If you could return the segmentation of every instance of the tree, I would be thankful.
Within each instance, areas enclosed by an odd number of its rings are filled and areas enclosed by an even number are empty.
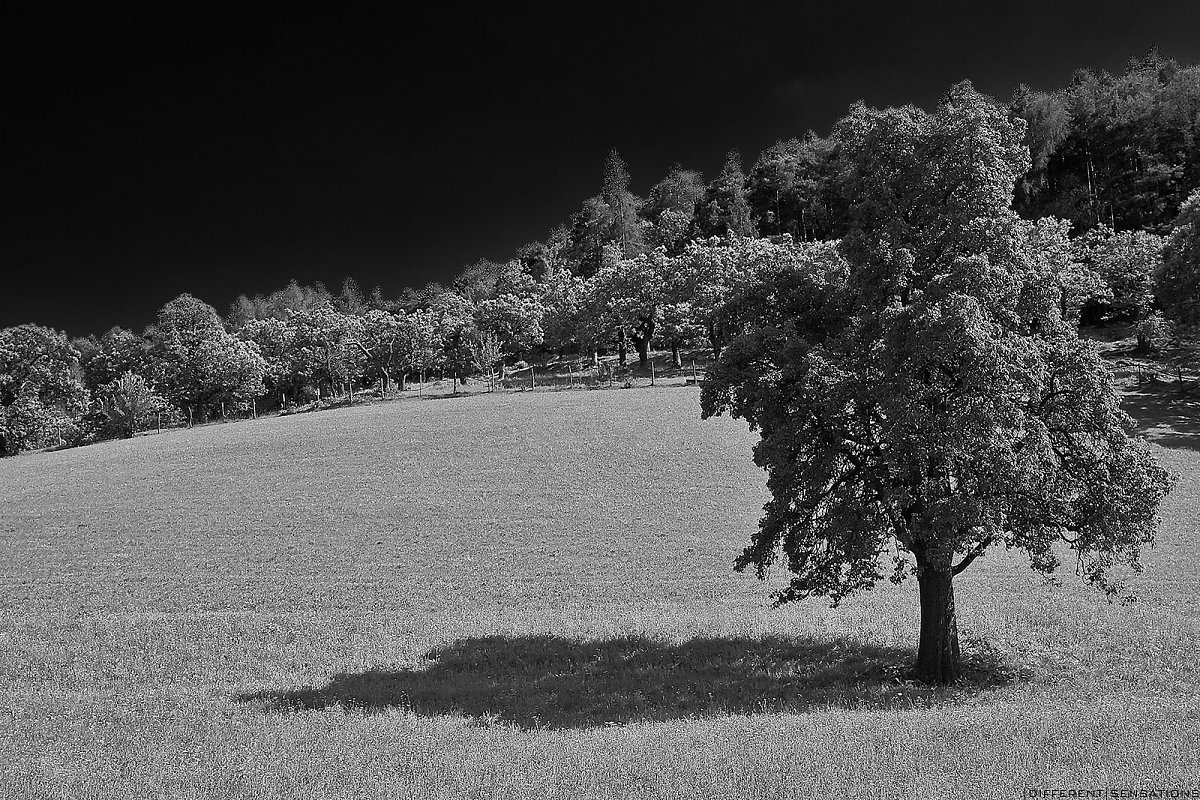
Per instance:
[[[116,380],[128,370],[144,376],[153,373],[152,355],[149,344],[144,337],[120,327],[112,327],[86,349],[80,348],[81,357],[80,364],[85,387],[94,392],[102,386]]]
[[[340,313],[353,316],[361,316],[366,313],[369,307],[363,293],[356,280],[350,276],[346,276],[343,282],[340,294],[334,301],[334,305]]]
[[[1086,322],[1138,322],[1150,316],[1154,304],[1153,281],[1160,268],[1165,241],[1163,237],[1142,231],[1115,232],[1106,225],[1101,225],[1073,241],[1074,257],[1097,274],[1104,287],[1103,295],[1091,299],[1084,312]]]
[[[169,405],[166,400],[153,392],[143,377],[131,371],[127,371],[122,376],[100,388],[97,394],[101,412],[109,426],[125,438],[132,438],[138,431],[148,428],[156,416],[168,409]]]
[[[797,245],[788,235],[771,239],[735,238],[691,242],[667,270],[667,297],[674,303],[687,303],[691,311],[691,323],[700,328],[708,339],[715,358],[719,356],[726,340],[742,330],[744,317],[754,318],[754,309],[745,309],[744,304],[766,275],[779,271],[792,272],[805,262],[806,253],[818,259],[835,257],[832,245],[821,243]]]
[[[1183,386],[1183,372],[1186,367],[1195,367],[1200,361],[1197,357],[1200,352],[1200,190],[1196,190],[1185,201],[1174,223],[1165,252],[1164,262],[1157,278],[1157,294],[1173,330],[1176,347],[1172,359],[1181,390]]]
[[[201,420],[206,420],[211,410],[221,403],[248,404],[250,399],[264,392],[263,378],[268,366],[253,342],[245,341],[227,332],[221,319],[213,307],[187,293],[167,303],[159,312],[157,324],[149,331],[154,354],[157,358],[155,379],[170,400],[183,408],[198,410]]]
[[[368,369],[381,378],[383,391],[387,393],[393,380],[398,377],[401,391],[405,389],[408,374],[425,369],[433,360],[434,335],[431,314],[419,311],[410,313],[400,311],[394,314],[379,310],[370,310],[362,319],[360,348],[366,357]]]
[[[353,383],[363,373],[364,357],[361,347],[363,319],[359,317],[343,314],[336,310],[331,303],[295,313],[288,320],[288,327],[292,330],[290,371],[320,389],[322,384],[327,384],[330,396],[341,386]]]
[[[602,198],[598,196],[586,199],[580,209],[570,219],[567,242],[563,250],[563,256],[572,271],[584,278],[588,278],[598,270],[602,262],[604,245],[609,242],[609,208]]]
[[[626,164],[614,148],[606,157],[604,179],[601,197],[607,208],[608,229],[606,240],[619,247],[622,257],[629,258],[643,251],[644,239],[638,214],[641,202],[630,190],[631,179]]]
[[[649,231],[650,244],[654,247],[663,246],[671,255],[679,252],[685,244],[693,226],[697,203],[704,197],[705,189],[701,173],[684,169],[676,163],[664,178],[652,188],[642,208],[642,214],[650,226]]]
[[[911,107],[878,111],[859,105],[834,130],[844,157],[841,189],[850,201],[850,232],[840,246],[847,266],[817,263],[764,285],[758,322],[725,349],[702,393],[703,415],[731,412],[761,433],[754,460],[767,470],[771,494],[759,529],[735,565],[765,574],[782,549],[792,578],[776,603],[823,595],[836,603],[889,575],[897,583],[914,572],[919,586],[921,625],[914,676],[941,684],[957,681],[961,671],[953,579],[995,545],[1024,549],[1037,571],[1055,570],[1054,545],[1064,540],[1077,556],[1077,569],[1088,581],[1117,593],[1114,565],[1138,567],[1140,548],[1153,540],[1156,509],[1171,483],[1120,409],[1114,384],[1099,355],[1064,314],[1058,262],[1043,255],[1047,238],[1059,237],[1054,253],[1067,251],[1063,225],[1037,227],[1009,211],[1013,183],[1029,166],[1020,125],[965,83],[954,87],[931,115]]]
[[[790,234],[796,240],[832,238],[835,228],[825,193],[832,171],[833,146],[829,141],[818,137],[810,131],[803,140],[793,139],[779,142],[762,152],[747,177],[746,200],[762,235]]]
[[[256,346],[265,364],[263,375],[265,392],[274,397],[278,396],[280,405],[286,404],[286,394],[292,393],[294,399],[304,380],[294,371],[295,327],[277,318],[272,316],[260,319],[254,319],[241,326],[237,333],[239,338]]]
[[[439,297],[430,308],[432,315],[436,340],[440,345],[437,354],[437,365],[452,374],[453,390],[457,392],[458,383],[481,369],[473,344],[476,338],[475,309],[468,300],[453,292],[447,292]]]
[[[1018,183],[1015,208],[1030,219],[1052,214],[1070,219],[1080,231],[1104,224],[1116,230],[1166,231],[1188,193],[1200,185],[1200,149],[1196,148],[1197,112],[1200,107],[1200,67],[1184,67],[1154,51],[1132,61],[1121,75],[1079,69],[1068,86],[1049,94],[1020,87],[1011,104],[1013,114],[1028,122],[1026,140],[1034,155],[1029,169]]]
[[[493,366],[504,356],[519,358],[522,353],[542,344],[544,337],[542,322],[546,312],[538,293],[531,291],[527,293],[504,292],[495,297],[479,302],[476,312],[476,327],[480,332],[493,336],[499,356],[489,362],[479,363]]]
[[[619,357],[624,365],[624,341],[632,341],[639,355],[639,368],[648,370],[650,346],[660,320],[660,309],[665,299],[666,279],[670,266],[670,261],[663,248],[628,259],[620,258],[617,250],[613,248],[599,271],[593,277],[589,288],[592,296],[589,303],[595,334],[600,338],[607,334],[616,334],[620,350]]]
[[[1184,326],[1200,325],[1200,189],[1191,194],[1183,205],[1175,221],[1167,244],[1164,261],[1158,277],[1158,296],[1171,319]]]
[[[751,237],[757,234],[751,215],[746,193],[746,179],[742,168],[740,154],[735,150],[728,153],[723,167],[718,176],[708,187],[696,210],[697,227],[703,236],[730,236]]]
[[[541,293],[543,342],[547,347],[562,352],[572,348],[589,344],[582,316],[586,301],[588,281],[566,269],[558,269],[551,272],[540,286]]]
[[[0,457],[15,455],[22,450],[52,444],[69,433],[73,422],[87,407],[88,393],[78,379],[79,353],[69,342],[64,334],[45,327],[29,324],[0,329]]]

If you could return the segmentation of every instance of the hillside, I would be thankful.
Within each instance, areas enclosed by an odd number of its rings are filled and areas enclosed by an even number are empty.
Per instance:
[[[827,792],[881,785],[904,795],[1016,795],[1023,786],[1185,786],[1200,773],[1200,587],[1195,578],[1200,552],[1200,443],[1194,428],[1180,428],[1155,452],[1182,480],[1165,504],[1158,543],[1131,584],[1139,599],[1132,605],[1110,605],[1063,568],[1060,587],[1047,585],[1014,555],[990,554],[961,576],[957,601],[972,677],[964,687],[942,692],[899,680],[917,637],[916,586],[886,584],[833,610],[816,601],[770,610],[767,586],[729,567],[757,522],[766,493],[748,452],[754,436],[729,418],[701,421],[694,387],[485,395],[399,402],[209,426],[0,461],[0,690],[8,720],[0,734],[0,793],[7,796],[340,797],[791,797],[817,785]]]

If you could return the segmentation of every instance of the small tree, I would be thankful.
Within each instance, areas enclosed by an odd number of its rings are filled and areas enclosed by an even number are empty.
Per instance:
[[[164,413],[170,407],[166,400],[153,392],[143,377],[130,371],[100,389],[97,396],[101,411],[109,427],[125,438],[131,438],[152,424],[156,414]]]
[[[1108,570],[1120,562],[1138,569],[1140,548],[1153,540],[1157,506],[1170,487],[1169,477],[1132,433],[1132,421],[1120,409],[1113,381],[1093,345],[1082,341],[1064,306],[1060,254],[1067,250],[1064,225],[1024,223],[1009,209],[1014,181],[1028,166],[1019,126],[966,83],[953,88],[932,116],[913,108],[877,111],[858,106],[836,131],[845,161],[844,192],[851,201],[852,229],[840,247],[845,263],[818,262],[769,275],[761,289],[757,321],[725,349],[701,397],[705,417],[728,411],[761,432],[754,459],[767,470],[771,496],[757,534],[736,563],[738,570],[754,564],[761,578],[782,550],[793,578],[775,602],[827,595],[834,602],[873,586],[888,572],[895,583],[914,573],[919,585],[921,628],[914,674],[923,681],[945,684],[959,679],[960,659],[953,579],[996,544],[1027,550],[1034,568],[1048,573],[1058,566],[1053,547],[1061,540],[1075,551],[1080,574],[1110,592],[1119,591]]]

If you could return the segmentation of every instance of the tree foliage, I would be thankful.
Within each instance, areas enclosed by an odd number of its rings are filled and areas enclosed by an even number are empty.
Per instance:
[[[106,427],[125,438],[130,438],[155,424],[156,416],[168,412],[170,407],[166,399],[155,393],[142,376],[128,370],[122,375],[99,389],[96,395],[99,411],[106,421]]]
[[[0,329],[0,457],[13,455],[24,449],[55,444],[70,435],[74,420],[86,409],[89,394],[78,379],[79,353],[69,342],[64,334],[42,326],[28,324]]]
[[[184,294],[166,304],[159,312],[157,325],[151,329],[150,336],[156,361],[156,380],[171,400],[184,408],[194,408],[204,420],[222,402],[241,405],[264,392],[263,378],[267,371],[267,365],[254,342],[243,340],[227,332],[220,317],[212,307],[190,295]]]
[[[1080,231],[1105,223],[1117,230],[1140,229],[1164,233],[1190,191],[1200,185],[1200,66],[1185,67],[1153,51],[1143,58],[1134,59],[1120,76],[1085,69],[1077,71],[1069,86],[1053,92],[1036,92],[1021,86],[1011,102],[1012,113],[1028,122],[1025,142],[1032,151],[1032,162],[1017,186],[1016,209],[1029,218],[1054,215],[1070,219]]]
[[[914,573],[920,585],[922,624],[916,671],[925,680],[950,683],[960,674],[952,579],[995,544],[1025,549],[1034,568],[1048,572],[1057,566],[1054,546],[1064,540],[1075,552],[1084,578],[1110,589],[1109,569],[1120,562],[1137,567],[1141,548],[1153,539],[1156,507],[1171,483],[1120,410],[1113,382],[1093,346],[1081,340],[1063,311],[1061,266],[1045,254],[1069,250],[1061,226],[1035,226],[1009,210],[1013,182],[1029,167],[1022,127],[967,84],[959,84],[930,115],[913,108],[876,110],[859,105],[834,130],[844,158],[840,189],[850,201],[851,229],[840,247],[848,268],[816,262],[788,277],[788,292],[778,294],[778,280],[765,284],[761,319],[725,350],[703,395],[704,415],[726,412],[748,420],[762,435],[754,459],[767,470],[771,498],[759,530],[736,564],[764,574],[782,553],[793,579],[777,598],[778,603],[821,594],[835,603],[889,575],[897,582]]]
[[[1154,308],[1154,281],[1161,268],[1165,238],[1142,230],[1116,232],[1106,225],[1101,225],[1073,241],[1074,258],[1094,272],[1102,283],[1102,292],[1091,298],[1085,311],[1084,322],[1137,322],[1150,316]]]
[[[1175,221],[1167,244],[1165,258],[1158,280],[1160,298],[1170,317],[1182,325],[1193,326],[1200,325],[1200,189],[1191,194],[1182,207]]]

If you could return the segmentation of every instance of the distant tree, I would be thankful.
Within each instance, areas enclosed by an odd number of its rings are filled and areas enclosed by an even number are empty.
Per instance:
[[[792,580],[776,602],[826,595],[835,603],[883,579],[886,561],[896,583],[916,572],[922,624],[914,675],[926,682],[951,683],[961,675],[953,579],[994,545],[1025,549],[1034,568],[1048,573],[1057,566],[1053,546],[1063,540],[1074,550],[1085,579],[1116,592],[1109,570],[1118,562],[1137,567],[1141,546],[1152,541],[1157,506],[1171,484],[1167,474],[1132,434],[1132,421],[1121,411],[1112,378],[1093,347],[1064,316],[1058,266],[1040,252],[1048,236],[1061,236],[1054,252],[1067,251],[1063,225],[1038,229],[1009,211],[1013,182],[1029,167],[1020,125],[964,83],[949,92],[932,115],[911,107],[878,111],[856,106],[834,131],[845,159],[842,189],[851,202],[851,231],[840,246],[850,269],[816,263],[788,278],[789,291],[772,293],[757,323],[724,350],[702,395],[704,416],[727,412],[748,420],[761,434],[754,459],[766,469],[772,498],[752,543],[735,563],[739,570],[753,564],[762,577],[783,551]]]
[[[478,331],[475,322],[475,308],[468,300],[452,292],[447,292],[435,300],[430,309],[434,325],[434,331],[440,346],[437,356],[437,366],[451,374],[454,391],[457,392],[458,383],[479,371],[481,367],[477,360],[477,354],[472,346]]]
[[[1154,299],[1153,285],[1155,276],[1160,270],[1165,242],[1163,237],[1141,231],[1115,232],[1106,225],[1101,225],[1073,241],[1074,257],[1099,276],[1105,289],[1103,296],[1094,298],[1085,309],[1085,322],[1137,322],[1150,316],[1153,310]]]
[[[747,309],[746,303],[770,272],[800,270],[810,257],[820,260],[839,259],[831,245],[819,243],[799,247],[788,235],[772,239],[737,238],[729,239],[715,238],[691,242],[667,270],[667,296],[674,304],[686,303],[691,315],[689,323],[701,329],[708,341],[715,357],[719,356],[726,341],[741,331],[746,318],[755,319],[758,309]]]
[[[360,348],[366,357],[368,377],[378,376],[382,381],[383,392],[388,392],[393,381],[399,380],[401,392],[405,389],[408,374],[425,369],[433,362],[434,336],[432,318],[429,312],[398,312],[394,314],[378,310],[371,310],[363,317],[360,344]]]
[[[476,329],[471,336],[470,345],[474,362],[478,364],[487,372],[489,383],[489,390],[495,387],[496,367],[500,365],[505,354],[499,338],[493,331]]]
[[[115,380],[100,388],[96,396],[101,412],[111,429],[124,438],[131,438],[140,431],[148,429],[154,422],[155,416],[168,411],[169,405],[166,399],[153,392],[143,377],[129,370]]]
[[[151,329],[156,381],[170,400],[184,409],[194,409],[204,421],[219,404],[247,405],[252,398],[264,392],[263,378],[268,366],[255,345],[227,332],[221,319],[213,307],[186,293],[167,303],[159,312],[157,324]]]
[[[275,317],[250,320],[238,330],[238,337],[255,345],[265,364],[263,375],[264,391],[274,399],[278,399],[281,405],[285,403],[289,394],[294,400],[298,397],[297,392],[306,381],[294,370],[294,341],[295,327]]]
[[[476,327],[483,334],[489,334],[494,338],[500,353],[500,357],[507,356],[518,358],[525,352],[542,344],[544,337],[542,324],[546,311],[538,292],[531,292],[521,294],[506,292],[495,297],[481,301],[476,309]]]
[[[395,301],[386,299],[380,286],[376,285],[372,289],[370,294],[366,301],[367,305],[370,310],[378,310],[392,312],[399,310],[399,304]]]
[[[619,251],[614,248],[592,280],[589,289],[592,295],[590,302],[594,326],[601,335],[610,331],[617,336],[620,360],[624,365],[624,347],[627,340],[633,344],[639,356],[639,369],[648,369],[650,348],[660,320],[660,310],[665,302],[666,276],[670,268],[670,260],[663,249],[641,254],[631,259],[619,258]]]
[[[614,148],[606,157],[604,179],[601,197],[607,208],[607,226],[606,243],[616,244],[623,258],[630,258],[644,250],[644,237],[638,214],[641,204],[640,199],[630,191],[631,180],[626,163]]]
[[[549,348],[561,352],[590,344],[582,315],[586,301],[587,281],[566,269],[559,269],[549,274],[540,285],[541,293],[543,342]]]
[[[1070,133],[1071,119],[1064,99],[1060,94],[1035,91],[1023,83],[1016,91],[1010,105],[1012,113],[1026,122],[1024,142],[1031,152],[1031,167],[1017,183],[1017,204],[1029,206],[1038,194],[1048,190],[1053,191],[1049,169],[1051,159]]]
[[[431,282],[420,288],[404,287],[396,301],[396,308],[408,312],[430,308],[439,297],[449,290],[439,282]]]
[[[51,445],[71,435],[74,421],[86,408],[89,394],[78,379],[79,353],[62,333],[36,324],[0,329],[0,457],[13,455],[25,449]]]
[[[1158,277],[1158,296],[1166,311],[1169,318],[1184,326],[1200,326],[1200,190],[1196,190],[1188,197],[1175,220],[1166,246],[1164,262]]]
[[[421,373],[434,368],[440,363],[442,343],[438,336],[435,312],[429,309],[403,313],[398,311],[398,317],[407,328],[407,334],[398,340],[400,346],[396,353],[395,367],[401,377],[401,388],[404,389],[405,375]]]
[[[260,306],[242,293],[231,304],[225,320],[229,332],[236,332],[248,323],[259,318],[261,314]]]
[[[144,376],[154,374],[150,345],[144,337],[121,327],[112,327],[92,343],[86,349],[80,348],[81,355],[80,366],[85,387],[94,392],[104,385],[116,380],[128,370]]]
[[[340,313],[353,316],[361,316],[366,313],[369,307],[361,289],[354,277],[348,276],[343,281],[341,291],[334,302],[335,307]]]
[[[597,271],[602,263],[604,247],[609,243],[609,208],[600,196],[585,199],[580,209],[571,216],[569,224],[569,234],[567,244],[563,252],[564,259],[569,269],[586,279]]]
[[[703,236],[751,237],[757,235],[746,193],[746,178],[742,168],[740,153],[731,150],[727,155],[723,168],[715,179],[707,188],[704,196],[697,206],[696,220],[698,229]]]
[[[1124,73],[1117,75],[1085,69],[1077,71],[1068,86],[1050,94],[1020,87],[1011,104],[1012,112],[1029,123],[1026,142],[1034,155],[1031,167],[1018,183],[1014,207],[1027,218],[1055,215],[1069,218],[1080,231],[1104,224],[1114,229],[1165,232],[1189,192],[1200,186],[1200,150],[1197,146],[1197,110],[1200,106],[1200,67],[1185,67],[1155,51],[1131,61]]]
[[[832,238],[840,232],[830,211],[827,190],[833,171],[833,143],[810,132],[804,138],[778,142],[761,153],[747,177],[746,200],[761,235],[790,234],[796,241]]]
[[[364,371],[365,358],[360,345],[363,335],[363,320],[359,317],[340,313],[331,303],[292,314],[287,323],[291,331],[291,373],[320,389],[323,385],[328,387],[325,394],[330,395],[361,377]]]
[[[675,254],[683,247],[692,231],[697,203],[704,197],[705,187],[701,173],[684,169],[676,163],[664,178],[652,188],[642,208],[642,214],[649,224],[649,245],[653,247],[663,246],[669,254]]]
[[[612,245],[621,257],[629,258],[645,249],[645,234],[639,214],[641,200],[629,190],[630,177],[625,163],[614,149],[606,159],[603,185],[600,195],[585,200],[580,210],[571,217],[560,253],[561,258],[572,271],[586,278],[594,274],[603,262],[605,248]]]

